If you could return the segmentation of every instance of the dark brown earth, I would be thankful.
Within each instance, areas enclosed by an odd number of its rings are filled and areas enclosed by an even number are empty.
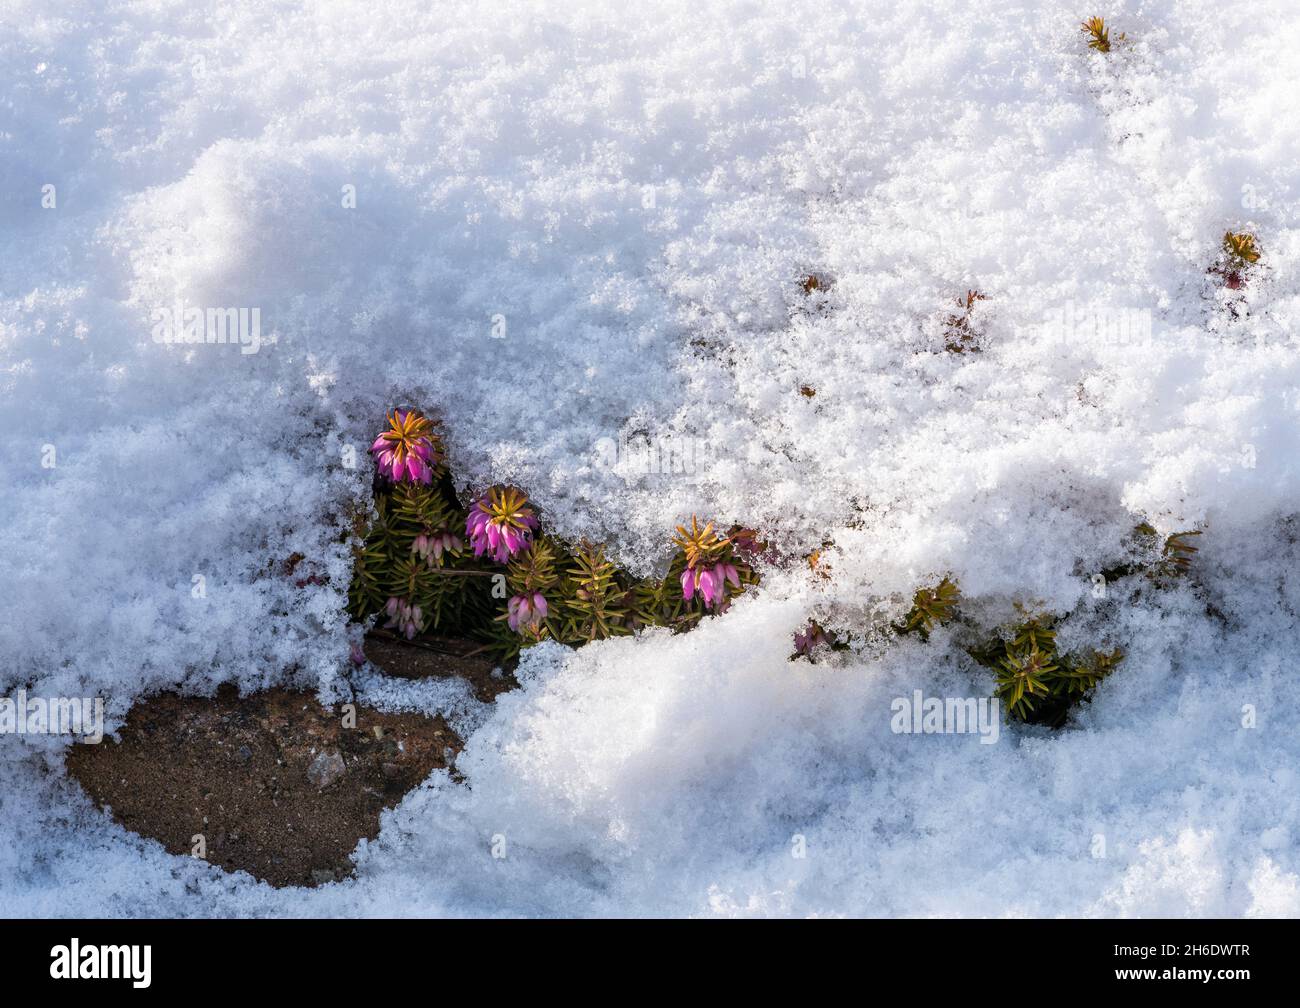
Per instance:
[[[483,655],[478,645],[471,641],[424,635],[409,643],[383,631],[369,634],[364,643],[365,656],[388,675],[402,678],[459,677],[468,680],[473,687],[476,698],[483,702],[493,702],[500,693],[516,688],[518,684],[509,673],[494,677],[495,662]]]
[[[127,829],[159,841],[171,853],[191,857],[202,835],[206,860],[228,870],[243,869],[275,886],[322,884],[348,877],[354,869],[349,857],[361,838],[377,837],[381,810],[393,806],[434,769],[451,767],[463,744],[442,719],[413,714],[385,714],[357,704],[354,727],[345,726],[344,708],[326,709],[310,694],[278,689],[240,697],[233,687],[223,687],[213,699],[165,694],[140,701],[131,709],[118,741],[74,745],[68,752],[67,769],[98,805]],[[514,685],[513,680],[491,677],[492,662],[455,655],[473,645],[440,641],[437,651],[392,640],[367,640],[366,655],[389,674],[408,677],[461,675],[470,681],[480,699],[489,700]]]

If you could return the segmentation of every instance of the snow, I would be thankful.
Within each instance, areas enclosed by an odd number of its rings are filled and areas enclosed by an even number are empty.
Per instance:
[[[465,488],[510,479],[529,489],[552,529],[604,539],[637,570],[664,558],[671,526],[692,514],[756,524],[793,555],[832,541],[829,582],[790,571],[692,633],[529,651],[521,688],[487,709],[461,689],[357,678],[358,695],[384,705],[445,712],[468,739],[461,786],[438,772],[388,815],[348,883],[282,891],[166,853],[102,817],[62,771],[62,739],[0,736],[0,912],[9,915],[409,914],[980,915],[1294,915],[1300,912],[1299,524],[1300,130],[1294,4],[1116,3],[1103,13],[1133,43],[1106,56],[1086,52],[1077,22],[1096,12],[1051,2],[802,4],[769,0],[665,2],[643,12],[605,3],[420,3],[10,2],[0,11],[0,467],[0,694],[105,695],[112,727],[141,694],[290,683],[346,696],[345,512],[369,487],[364,452],[386,407],[410,403],[437,411]],[[893,735],[890,702],[901,695],[988,696],[992,683],[944,631],[928,642],[875,639],[826,663],[789,663],[791,635],[815,610],[837,627],[882,627],[916,588],[949,572],[990,626],[1024,602],[1075,615],[1064,634],[1121,645],[1129,657],[1066,731],[1006,726],[993,746],[972,735]],[[1164,532],[1200,528],[1196,584],[1097,601],[1090,579],[1142,517]],[[165,345],[151,339],[153,312],[174,305],[260,308],[261,346]],[[1207,270],[1227,229],[1255,232],[1265,253],[1238,319]],[[697,448],[694,472],[639,474],[607,456],[637,434]],[[944,354],[943,320],[968,288],[990,295],[977,309],[983,353]],[[1081,323],[1052,330],[1065,308],[1139,322],[1126,338]],[[332,583],[300,588],[280,568],[296,552]],[[834,282],[809,298],[798,285],[811,272]]]

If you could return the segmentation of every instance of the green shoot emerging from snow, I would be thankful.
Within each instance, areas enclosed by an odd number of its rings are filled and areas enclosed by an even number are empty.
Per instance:
[[[1100,16],[1094,16],[1081,23],[1081,30],[1089,36],[1088,47],[1102,53],[1108,53],[1112,50],[1108,27]],[[1125,41],[1126,35],[1122,33],[1115,38],[1117,42]]]
[[[947,622],[953,618],[956,606],[960,599],[959,589],[953,581],[946,577],[935,587],[919,589],[915,594],[912,608],[905,620],[903,628],[903,632],[919,632],[925,638],[933,628]]]

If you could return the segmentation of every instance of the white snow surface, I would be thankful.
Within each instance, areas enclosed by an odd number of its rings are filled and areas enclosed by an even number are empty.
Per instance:
[[[286,891],[167,852],[112,823],[63,772],[64,739],[0,736],[0,915],[1295,915],[1300,912],[1300,396],[1300,9],[1290,0],[1111,2],[1102,10],[1042,0],[809,3],[800,0],[478,3],[395,0],[275,2],[4,0],[0,5],[0,694],[106,695],[115,726],[139,695],[290,684],[448,715],[467,737],[462,785],[437,772],[389,814],[349,882]],[[796,557],[831,539],[829,581],[792,567],[696,631],[528,651],[520,688],[487,708],[453,687],[347,675],[345,508],[369,494],[365,449],[389,407],[410,404],[438,414],[463,488],[510,480],[528,489],[554,531],[602,539],[639,571],[666,560],[671,526],[691,515],[754,524]],[[1026,604],[1073,615],[1062,635],[1124,647],[1129,657],[1066,730],[1005,726],[999,738],[891,733],[890,700],[909,695],[988,696],[993,682],[943,630],[929,641],[884,638],[816,664],[789,661],[792,633],[813,613],[860,633],[899,615],[914,589],[950,573],[990,627]],[[1195,577],[1168,591],[1096,600],[1090,579],[1142,518],[1164,531],[1202,529]],[[152,312],[176,304],[260,308],[264,346],[157,344]],[[634,474],[602,450],[638,431],[700,448],[693,474]],[[1235,318],[1209,268],[1226,229],[1253,231],[1265,253]],[[1068,304],[1151,319],[1150,334],[1054,333],[1047,323]],[[967,289],[979,289],[983,353],[944,353],[943,320]],[[1130,41],[1107,56],[1087,51],[1078,21],[1099,12]],[[300,588],[279,567],[295,551],[330,584]],[[809,298],[798,285],[811,272],[834,282]]]

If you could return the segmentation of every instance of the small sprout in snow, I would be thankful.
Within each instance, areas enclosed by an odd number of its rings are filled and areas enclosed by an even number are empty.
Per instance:
[[[1185,574],[1190,568],[1193,557],[1198,552],[1198,548],[1191,545],[1188,538],[1203,534],[1199,531],[1190,531],[1171,534],[1166,541],[1163,553],[1163,572],[1175,575]]]
[[[922,588],[915,593],[913,606],[906,619],[904,626],[904,632],[920,631],[925,636],[935,627],[951,620],[960,597],[959,588],[946,576],[935,588]]]
[[[823,543],[821,548],[811,552],[806,559],[810,570],[818,576],[824,579],[830,579],[831,568],[824,555],[827,550],[834,546],[833,541],[828,540]]]
[[[760,557],[768,551],[768,544],[759,539],[759,534],[756,530],[740,526],[733,526],[727,537],[736,553],[750,560]]]
[[[792,660],[801,656],[810,657],[815,648],[824,644],[828,645],[832,642],[823,629],[816,621],[810,620],[805,630],[794,633],[794,653],[791,657]]]
[[[1248,265],[1258,262],[1260,256],[1254,235],[1247,233],[1240,233],[1226,232],[1224,239],[1223,246],[1230,259],[1243,268]]]
[[[1081,30],[1090,36],[1088,43],[1088,47],[1102,53],[1109,53],[1111,49],[1111,42],[1109,36],[1109,29],[1101,17],[1095,16],[1081,23]],[[1122,33],[1115,38],[1117,42],[1125,41],[1126,35]]]
[[[537,521],[524,493],[509,487],[494,487],[472,504],[466,523],[466,531],[477,558],[489,552],[497,563],[505,563],[515,554],[530,544],[533,531],[537,528]]]
[[[972,324],[972,315],[977,302],[987,300],[988,296],[977,290],[968,290],[965,296],[956,298],[957,305],[961,310],[960,314],[949,315],[946,321],[947,337],[945,345],[946,350],[953,353],[963,353],[967,351],[977,352],[981,349],[978,342],[979,334]]]
[[[1118,648],[1108,653],[1088,649],[1078,655],[1063,655],[1058,651],[1054,619],[1049,616],[1031,617],[1014,629],[1011,640],[998,638],[986,646],[968,651],[975,660],[993,670],[996,682],[995,695],[1003,701],[1008,715],[1018,720],[1057,727],[1064,724],[1072,707],[1079,702],[1088,702],[1095,687],[1115,669],[1124,656]]]
[[[1223,261],[1211,271],[1223,275],[1226,288],[1237,290],[1245,286],[1247,282],[1247,270],[1258,262],[1261,255],[1254,235],[1244,232],[1240,233],[1226,232],[1222,243]]]
[[[1190,570],[1192,561],[1199,549],[1188,542],[1191,538],[1203,534],[1199,531],[1185,531],[1171,534],[1164,541],[1159,558],[1148,570],[1148,576],[1159,582],[1184,575]],[[1146,521],[1137,526],[1134,532],[1135,538],[1149,550],[1153,551],[1158,541],[1158,534],[1155,528]]]
[[[810,398],[814,397],[816,394],[816,390],[812,387],[808,385],[801,385],[799,390],[801,395]]]

